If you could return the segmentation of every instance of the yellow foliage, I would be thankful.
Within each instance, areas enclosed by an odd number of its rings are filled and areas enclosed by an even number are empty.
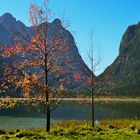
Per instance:
[[[22,84],[23,82],[23,86],[25,84],[26,85],[30,83],[30,80],[25,77],[25,79],[24,77]]]

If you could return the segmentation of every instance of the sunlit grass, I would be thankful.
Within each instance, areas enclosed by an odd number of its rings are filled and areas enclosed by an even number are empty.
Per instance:
[[[140,120],[104,120],[106,121],[101,121],[98,125],[93,128],[91,127],[91,123],[88,121],[65,121],[57,122],[59,123],[53,125],[51,131],[47,133],[46,134],[45,129],[15,129],[6,131],[4,130],[0,130],[0,140],[2,139],[3,140],[7,139],[12,140],[20,140],[18,139],[27,140],[29,139],[32,140],[72,140],[76,139],[81,140],[125,140],[139,140],[140,138]]]

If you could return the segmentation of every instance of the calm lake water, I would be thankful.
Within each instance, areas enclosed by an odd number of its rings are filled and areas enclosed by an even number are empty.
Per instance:
[[[0,128],[8,129],[15,128],[33,128],[31,127],[38,128],[45,128],[45,120],[44,113],[43,113],[36,107],[31,107],[31,105],[19,105],[12,109],[1,109],[0,112]],[[127,119],[125,118],[132,119],[140,119],[140,102],[96,102],[95,105],[95,120],[99,121],[103,119]],[[81,104],[76,101],[63,101],[63,102],[56,110],[51,113],[51,118],[52,118],[51,122],[54,123],[60,120],[90,120],[91,105],[89,104]]]

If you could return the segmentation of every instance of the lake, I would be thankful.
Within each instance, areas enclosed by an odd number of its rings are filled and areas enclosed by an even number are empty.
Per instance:
[[[15,128],[33,128],[31,127],[38,128],[45,128],[45,119],[44,115],[45,114],[40,111],[39,112],[39,107],[33,107],[30,105],[19,105],[14,108],[8,109],[1,109],[0,112],[0,128],[8,129]],[[140,119],[140,102],[125,102],[113,101],[109,102],[97,101],[99,102],[95,102],[95,120],[99,121],[103,119]],[[60,120],[90,120],[91,105],[89,104],[80,104],[79,102],[75,101],[63,101],[58,108],[51,113],[51,123],[54,123]]]

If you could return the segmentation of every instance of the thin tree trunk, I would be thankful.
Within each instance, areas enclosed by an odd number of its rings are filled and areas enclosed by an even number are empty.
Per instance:
[[[46,110],[47,108],[46,113],[46,118],[47,116],[46,121],[47,121],[46,124],[46,132],[50,131],[50,111],[49,98],[49,91],[47,90],[49,90],[47,86],[48,83],[47,76],[46,74]]]
[[[46,112],[47,117],[46,130],[46,132],[50,131],[50,108],[48,104],[47,107],[47,114]]]
[[[47,116],[46,121],[46,132],[50,131],[50,111],[49,98],[49,93],[48,82],[48,78],[47,65],[47,55],[45,55],[45,74],[46,78],[45,76],[46,80],[45,78],[46,86],[46,110],[47,108],[46,113],[46,118]]]
[[[92,127],[94,127],[94,94],[93,83],[94,85],[93,80],[93,73],[92,75],[92,94],[91,92],[92,96],[92,102],[91,103],[92,109],[91,113],[92,111]]]
[[[92,95],[92,127],[94,127],[94,98]],[[91,94],[93,95],[93,93]]]
[[[94,127],[94,83],[93,80],[94,80],[93,72],[94,72],[94,64],[93,63],[94,63],[94,60],[93,60],[93,43],[92,43],[92,38],[91,38],[91,70],[92,70],[92,75],[91,75],[91,88],[93,88],[91,89],[91,97],[92,97],[92,102],[91,102],[91,112],[92,112],[92,116],[91,116],[92,117],[92,127]],[[91,36],[92,37],[92,36]]]

